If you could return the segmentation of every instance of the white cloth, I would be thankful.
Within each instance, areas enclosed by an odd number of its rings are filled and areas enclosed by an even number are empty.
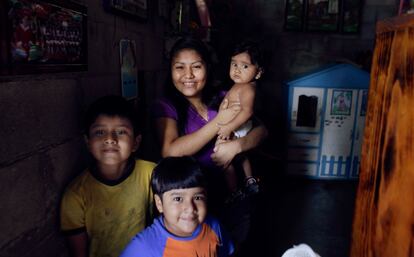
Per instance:
[[[301,245],[294,246],[286,251],[282,256],[283,257],[321,257],[321,256],[314,252],[310,246],[306,244],[299,244]]]
[[[241,126],[235,131],[234,130],[234,135],[236,138],[240,138],[246,136],[252,128],[253,126],[253,124],[251,120],[249,120]]]

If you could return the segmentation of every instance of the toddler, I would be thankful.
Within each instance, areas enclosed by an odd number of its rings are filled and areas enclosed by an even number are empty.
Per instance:
[[[216,144],[220,144],[224,141],[234,138],[244,137],[252,128],[252,120],[250,120],[253,114],[254,103],[256,87],[256,81],[263,75],[262,57],[259,49],[256,43],[246,41],[237,45],[232,54],[229,73],[231,79],[235,83],[227,93],[225,97],[229,102],[229,107],[234,103],[240,103],[241,110],[232,121],[226,124],[219,124],[220,128]],[[257,181],[252,175],[252,168],[249,160],[244,156],[242,159],[242,166],[245,177],[245,191],[248,193],[257,193],[259,189]],[[238,197],[242,194],[241,191],[237,191],[237,178],[233,162],[226,169],[226,178],[231,195],[228,201],[231,201]]]

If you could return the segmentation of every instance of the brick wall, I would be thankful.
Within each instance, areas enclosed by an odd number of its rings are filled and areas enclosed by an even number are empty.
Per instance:
[[[132,19],[107,13],[103,10],[102,1],[85,0],[81,2],[88,7],[88,71],[82,72],[28,75],[0,77],[0,107],[1,119],[0,136],[3,140],[0,147],[0,257],[68,256],[66,245],[59,231],[58,208],[62,192],[67,183],[85,167],[88,153],[85,148],[81,131],[81,118],[85,107],[98,97],[107,94],[120,94],[119,39],[124,38],[136,40],[138,65],[146,84],[151,85],[144,93],[151,95],[161,82],[158,78],[162,71],[165,20],[157,16],[156,6],[149,1],[151,12],[149,20],[139,22]]]

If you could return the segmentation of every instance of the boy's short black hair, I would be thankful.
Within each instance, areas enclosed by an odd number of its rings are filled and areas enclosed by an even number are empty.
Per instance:
[[[189,156],[184,156],[180,157],[167,157],[162,159],[157,165],[154,169],[152,175],[151,180],[151,184],[153,193],[161,197],[163,193],[175,189],[183,189],[195,187],[201,187],[206,188],[207,185],[206,178],[199,165],[197,161],[193,158]]]
[[[131,123],[134,131],[134,135],[140,135],[140,129],[136,120],[137,119],[137,115],[133,106],[126,99],[121,96],[115,95],[109,95],[100,98],[93,102],[87,110],[85,115],[84,122],[84,134],[89,138],[89,130],[92,124],[95,122],[99,115],[106,115],[112,117],[116,116],[128,119]]]
[[[235,46],[232,53],[232,57],[239,54],[246,52],[250,57],[252,64],[256,65],[263,70],[264,62],[263,56],[258,43],[254,41],[250,40],[245,40]]]

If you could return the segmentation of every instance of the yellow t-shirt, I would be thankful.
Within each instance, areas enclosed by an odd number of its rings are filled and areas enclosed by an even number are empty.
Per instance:
[[[148,213],[152,210],[152,206],[153,196],[150,187],[150,179],[155,163],[142,160],[136,160],[135,167],[131,174],[124,180],[118,184],[112,186],[104,184],[91,175],[90,171],[86,170],[69,185],[64,194],[61,204],[61,229],[65,232],[75,232],[85,230],[89,238],[89,257],[118,257],[133,236],[145,228]]]

